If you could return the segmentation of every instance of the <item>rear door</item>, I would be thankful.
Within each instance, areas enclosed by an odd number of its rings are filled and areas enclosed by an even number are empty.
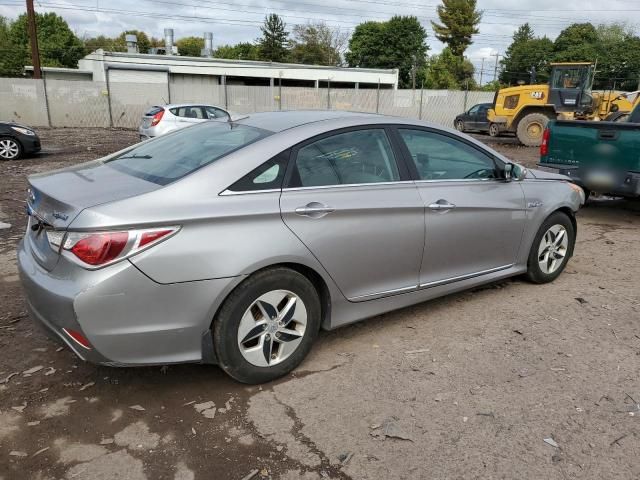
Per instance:
[[[494,158],[488,153],[457,137],[435,131],[413,127],[399,127],[398,132],[406,147],[405,153],[411,161],[410,165],[418,179],[416,183],[424,205],[426,232],[425,247],[420,276],[421,287],[427,287],[447,283],[507,268],[514,264],[519,250],[526,217],[524,193],[519,183],[502,181]]]
[[[171,111],[176,117],[176,122],[179,127],[184,127],[193,124],[199,123],[207,119],[207,117],[202,107],[197,105],[192,105],[188,106],[184,106],[172,108]]]
[[[409,180],[407,168],[400,159],[385,128],[377,125],[340,130],[317,137],[295,148],[292,153],[288,180],[281,196],[282,219],[326,269],[346,297],[353,301],[362,301],[411,290],[417,287],[424,240],[424,223],[423,204],[414,183]]]
[[[477,116],[477,128],[484,131],[489,129],[488,112],[490,105],[480,105]]]

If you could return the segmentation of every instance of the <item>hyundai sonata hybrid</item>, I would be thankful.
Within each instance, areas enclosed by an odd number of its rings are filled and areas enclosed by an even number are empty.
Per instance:
[[[583,190],[560,175],[525,169],[468,136],[424,122],[368,114],[324,111],[258,113],[228,122],[208,121],[128,148],[107,157],[73,167],[29,177],[28,228],[18,251],[21,277],[32,318],[84,360],[106,365],[129,366],[192,362],[216,364],[239,382],[260,383],[282,376],[301,363],[321,329],[333,329],[371,316],[523,273],[533,283],[551,282],[562,272],[573,252],[576,234],[575,213],[584,201]]]

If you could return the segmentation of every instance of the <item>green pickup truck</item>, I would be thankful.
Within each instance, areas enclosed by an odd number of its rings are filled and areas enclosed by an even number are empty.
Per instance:
[[[586,195],[593,192],[625,197],[640,197],[640,105],[637,105],[626,122],[586,121],[550,121],[545,131],[540,149],[541,160],[539,166],[549,168],[568,176],[585,190]]]

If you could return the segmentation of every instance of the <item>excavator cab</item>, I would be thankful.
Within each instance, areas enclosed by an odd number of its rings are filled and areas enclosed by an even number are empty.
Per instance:
[[[593,79],[594,67],[592,63],[552,63],[549,85],[549,102],[555,106],[556,112],[577,112],[584,113],[591,111],[593,104],[593,98],[591,94],[591,88]]]

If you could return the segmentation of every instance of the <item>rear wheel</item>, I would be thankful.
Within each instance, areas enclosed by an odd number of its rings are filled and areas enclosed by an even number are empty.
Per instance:
[[[529,280],[535,283],[547,283],[556,279],[564,269],[573,251],[575,240],[575,230],[570,219],[564,212],[554,212],[541,226],[533,242],[528,259],[528,270],[526,275]]]
[[[627,112],[623,112],[617,111],[619,112],[614,112],[608,115],[605,119],[605,121],[619,122],[623,122],[627,121],[631,113]]]
[[[240,382],[253,384],[271,381],[288,373],[300,364],[310,350],[319,330],[321,313],[320,301],[316,289],[308,279],[298,272],[283,267],[256,273],[238,287],[225,301],[214,322],[213,329],[214,345],[221,369]]]
[[[545,114],[536,112],[525,115],[519,122],[517,126],[517,136],[520,142],[524,145],[533,147],[541,145],[543,133],[549,121],[549,117]]]
[[[455,123],[455,128],[460,132],[464,132],[465,130],[465,126],[463,121],[461,120],[457,120]]]
[[[10,137],[0,137],[0,160],[12,160],[20,158],[22,156],[23,150],[22,145],[16,140]]]
[[[491,123],[489,127],[489,135],[492,137],[498,137],[500,134],[500,130],[498,125],[494,123]]]

